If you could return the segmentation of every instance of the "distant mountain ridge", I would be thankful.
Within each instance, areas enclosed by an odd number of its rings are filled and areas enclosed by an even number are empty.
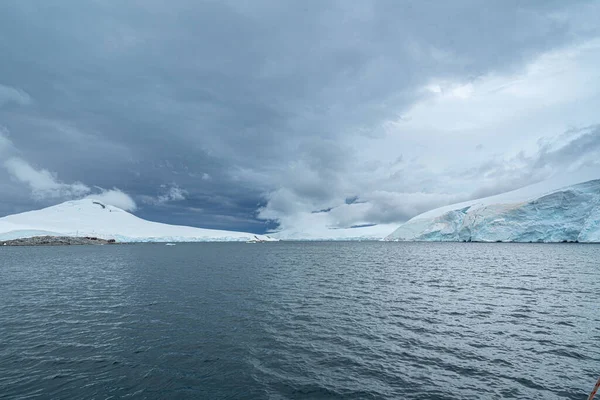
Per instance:
[[[527,188],[505,194],[444,207],[426,212],[409,220],[388,236],[385,240],[432,241],[537,242],[600,242],[600,179],[597,179],[536,195],[534,191]]]
[[[31,211],[0,218],[0,241],[41,236],[90,236],[106,239],[114,239],[120,242],[186,242],[209,241],[247,241],[251,240],[272,241],[276,240],[264,235],[256,235],[252,233],[207,229],[184,226],[171,225],[144,220],[119,208],[91,199],[83,199],[63,203],[58,205],[39,210]]]

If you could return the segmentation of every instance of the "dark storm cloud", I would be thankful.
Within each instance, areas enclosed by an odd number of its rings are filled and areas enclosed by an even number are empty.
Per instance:
[[[93,1],[65,0],[50,2],[7,0],[0,3],[0,124],[7,129],[16,153],[36,168],[50,170],[63,182],[81,182],[90,187],[119,188],[137,199],[141,216],[169,222],[234,229],[263,230],[266,223],[256,220],[256,213],[277,190],[285,189],[311,206],[331,207],[333,202],[360,195],[352,182],[357,148],[353,145],[352,137],[381,138],[379,122],[399,116],[402,111],[424,95],[418,90],[433,77],[466,80],[494,71],[499,73],[514,70],[538,53],[598,34],[595,28],[562,17],[569,7],[583,7],[585,2],[462,1],[458,2],[398,1],[318,1],[296,2],[274,1]],[[0,173],[3,202],[1,214],[33,206],[19,183]],[[165,199],[165,186],[185,189],[185,198]],[[295,206],[280,204],[288,212]]]

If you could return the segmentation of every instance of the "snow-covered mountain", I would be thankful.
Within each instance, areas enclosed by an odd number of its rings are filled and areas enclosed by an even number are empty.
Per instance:
[[[600,179],[586,182],[551,191],[541,192],[545,185],[536,185],[500,195],[439,208],[417,216],[406,222],[385,239],[390,240],[435,241],[532,242],[561,242],[565,241],[600,242]]]
[[[17,214],[0,218],[0,240],[9,240],[13,239],[47,235],[56,236],[93,236],[106,239],[115,239],[120,242],[184,242],[207,241],[238,241],[257,240],[272,241],[277,240],[263,235],[255,235],[251,233],[206,229],[183,226],[178,226],[146,221],[119,208],[90,199],[70,201],[44,209]]]

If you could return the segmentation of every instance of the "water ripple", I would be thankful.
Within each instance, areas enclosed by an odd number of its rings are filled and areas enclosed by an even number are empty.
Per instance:
[[[0,399],[86,398],[263,399],[583,399],[600,373],[600,317],[596,294],[600,292],[599,245],[550,245],[419,243],[276,243],[258,246],[213,243],[181,245],[166,254],[162,245],[61,248],[0,248]]]

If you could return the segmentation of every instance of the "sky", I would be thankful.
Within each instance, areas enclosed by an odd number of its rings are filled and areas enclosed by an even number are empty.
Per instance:
[[[435,207],[500,193],[569,173],[574,182],[600,177],[600,5],[600,1],[512,0],[399,1],[267,0],[55,0],[2,0],[0,8],[0,217],[90,195],[154,221],[210,228],[250,231],[340,229],[364,226],[393,226]]]

